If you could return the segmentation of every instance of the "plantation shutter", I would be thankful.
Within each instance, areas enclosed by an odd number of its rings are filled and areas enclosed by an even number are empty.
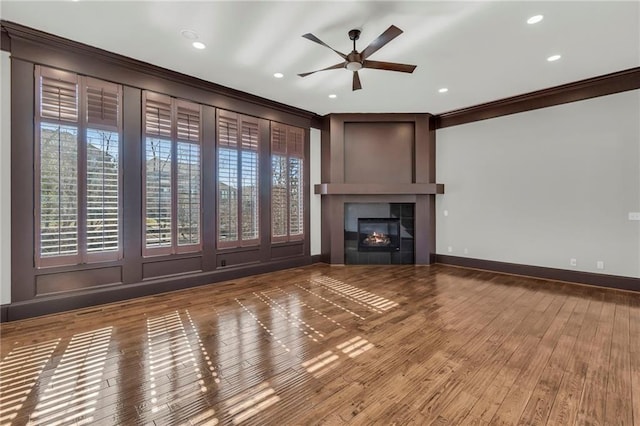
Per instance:
[[[79,214],[78,157],[78,119],[79,115],[78,96],[78,76],[70,73],[36,66],[36,77],[39,87],[37,99],[37,108],[38,114],[36,163],[38,172],[37,176],[39,193],[36,204],[37,215],[36,226],[37,251],[36,262],[38,266],[49,266],[80,263],[78,214]]]
[[[200,136],[201,120],[200,105],[184,101],[177,101],[177,218],[178,246],[199,246],[200,241],[201,191],[201,157]]]
[[[287,152],[289,156],[293,156],[303,158],[304,156],[304,130],[300,128],[295,128],[289,127],[287,130]]]
[[[218,120],[218,146],[233,148],[237,148],[238,144],[238,130],[237,119],[235,114],[220,110]]]
[[[145,131],[148,136],[155,136],[162,138],[171,139],[172,135],[171,128],[171,98],[168,96],[158,94],[151,92],[145,92]]]
[[[288,133],[287,147],[289,158],[289,167],[288,171],[289,189],[289,234],[292,239],[299,239],[303,237],[304,231],[304,211],[303,176],[304,140],[304,129],[288,127]]]
[[[200,145],[200,123],[201,119],[200,106],[197,104],[185,101],[178,101],[177,110],[177,136],[178,140],[193,142]]]
[[[259,135],[259,126],[257,120],[249,120],[248,117],[243,117],[241,123],[242,146],[241,157],[241,219],[242,233],[241,238],[244,243],[255,242],[259,239],[259,183],[258,157]]]
[[[287,135],[286,128],[282,125],[276,123],[272,123],[271,142],[271,149],[272,153],[281,154],[287,155]]]
[[[272,122],[271,141],[272,165],[272,191],[271,195],[272,225],[272,241],[284,241],[304,239],[304,129],[284,125]]]
[[[36,208],[35,224],[36,238],[35,262],[37,267],[57,266],[118,259],[122,253],[120,242],[121,182],[120,174],[121,86],[100,80],[46,67],[36,66],[35,73],[37,90],[36,105]]]
[[[145,244],[146,250],[153,249],[153,252],[146,251],[147,253],[168,254],[172,252],[173,236],[173,174],[172,165],[173,161],[172,130],[171,97],[144,91],[144,127],[146,136],[145,143],[144,178]]]
[[[271,134],[271,173],[272,177],[271,194],[272,237],[272,241],[286,241],[288,234],[288,185],[286,127],[276,123],[272,123]]]
[[[39,76],[40,84],[39,109],[41,118],[48,121],[57,121],[71,123],[77,123],[79,114],[78,79],[77,75],[63,71],[40,67],[38,66],[36,71]]]
[[[86,90],[87,106],[87,125],[90,127],[103,127],[117,131],[119,127],[120,119],[120,101],[121,95],[120,90],[120,86],[109,83],[87,78]]]
[[[95,257],[115,259],[120,251],[120,212],[121,208],[120,195],[120,143],[119,136],[121,125],[121,86],[93,79],[86,78],[85,91],[87,109],[86,150],[86,243],[88,253],[101,253]],[[112,252],[110,257],[104,252]]]
[[[235,246],[240,237],[238,226],[238,206],[239,188],[238,175],[239,171],[238,156],[238,130],[237,115],[221,110],[218,113],[218,246],[223,247]]]

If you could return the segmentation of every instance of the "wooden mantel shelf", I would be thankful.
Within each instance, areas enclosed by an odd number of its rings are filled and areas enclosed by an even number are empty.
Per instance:
[[[322,195],[405,195],[410,194],[414,195],[433,194],[444,194],[444,184],[430,183],[419,183],[401,184],[397,183],[387,184],[333,184],[326,183],[314,185],[314,193]]]

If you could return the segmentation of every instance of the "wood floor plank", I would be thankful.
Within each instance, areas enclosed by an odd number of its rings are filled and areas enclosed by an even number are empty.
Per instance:
[[[547,420],[547,425],[570,425],[575,423],[577,414],[577,410],[580,396],[584,387],[589,359],[590,355],[591,343],[595,335],[603,304],[600,300],[593,298],[589,300],[590,301],[574,345],[572,354],[568,357],[566,369],[554,399],[551,411]]]
[[[567,365],[572,354],[577,337],[574,330],[579,329],[584,319],[586,307],[589,302],[585,300],[578,301],[572,314],[565,326],[561,335],[557,340],[557,343],[552,353],[546,366],[542,372],[525,408],[518,422],[521,424],[544,424],[546,423],[564,375],[567,369]]]
[[[525,365],[523,365],[516,380],[507,393],[495,416],[491,419],[491,424],[497,424],[512,425],[518,422],[539,380],[541,373],[545,368],[550,357],[557,339],[575,307],[575,302],[573,303],[565,297],[557,297],[545,312],[545,316],[551,317],[552,321],[545,327],[541,327],[536,335],[544,331],[535,349],[531,354]]]
[[[632,392],[630,357],[629,347],[630,343],[629,326],[629,307],[626,295],[618,294],[616,304],[607,381],[607,393],[605,409],[605,424],[633,425]]]
[[[589,424],[598,425],[605,425],[606,398],[609,360],[611,351],[612,334],[614,325],[615,303],[613,294],[605,294],[605,300],[595,335],[591,343],[590,358],[587,368],[584,386],[581,397],[575,425]]]
[[[0,425],[52,424],[131,425],[288,425],[311,424],[342,425],[452,425],[525,424],[541,425],[602,424],[640,424],[640,295],[441,265],[423,266],[331,266],[319,264],[45,317],[0,324]]]

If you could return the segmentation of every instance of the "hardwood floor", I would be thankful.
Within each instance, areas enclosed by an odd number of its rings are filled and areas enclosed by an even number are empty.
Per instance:
[[[1,324],[0,424],[31,425],[75,424],[106,425],[322,424],[509,425],[640,425],[640,295],[444,266],[329,266],[321,264],[40,318]]]

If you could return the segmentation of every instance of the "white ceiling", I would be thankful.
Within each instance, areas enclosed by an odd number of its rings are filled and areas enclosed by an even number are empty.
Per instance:
[[[276,2],[204,1],[13,1],[1,0],[0,16],[4,19],[226,86],[321,114],[333,112],[422,112],[439,113],[630,68],[640,66],[640,1],[589,1],[414,1],[406,2],[354,1],[319,2],[299,1]],[[357,46],[360,51],[393,23],[405,32],[371,56],[371,60],[398,62],[418,65],[413,74],[364,69],[360,73],[363,90],[351,91],[351,72],[343,69],[327,71],[302,78],[296,74],[326,67],[340,62],[341,58],[328,49],[305,39],[300,35],[310,32],[337,50],[348,54],[352,47],[347,32],[353,28],[361,28],[362,34]],[[208,48],[197,51],[179,32],[184,29],[196,31]],[[527,17],[543,13],[544,21],[534,25],[526,24]],[[547,63],[546,58],[553,54],[563,55],[559,61]],[[284,73],[284,79],[274,79],[274,72]],[[446,94],[437,92],[442,86],[450,89]],[[338,95],[334,100],[327,97],[330,93]]]

